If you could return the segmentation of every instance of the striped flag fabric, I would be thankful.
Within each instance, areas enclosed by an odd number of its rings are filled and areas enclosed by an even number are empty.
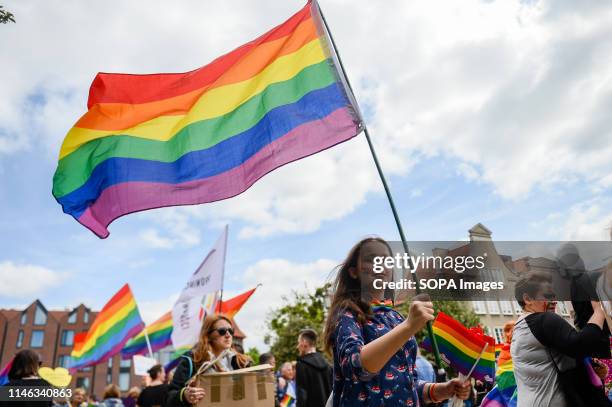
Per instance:
[[[141,318],[133,295],[129,285],[125,284],[106,304],[99,313],[84,337],[82,335],[77,338],[71,354],[70,369],[82,368],[96,364],[120,352],[129,339],[140,332],[145,326]]]
[[[216,312],[217,313],[223,314],[232,320],[234,317],[253,294],[257,290],[254,288],[227,300],[224,300],[217,303]]]
[[[305,7],[285,22],[252,41],[191,72],[147,75],[98,73],[89,90],[88,110],[68,132],[60,149],[59,160],[53,180],[53,194],[64,211],[101,238],[107,238],[109,224],[121,216],[139,211],[167,206],[201,204],[229,198],[242,193],[266,174],[283,165],[319,152],[355,137],[363,128],[357,105],[339,66],[316,2],[309,0]]]
[[[442,360],[455,370],[465,375],[467,375],[472,367],[476,362],[486,344],[487,348],[470,376],[483,381],[491,382],[494,380],[495,366],[494,339],[490,337],[476,332],[467,328],[458,321],[440,311],[432,324],[433,333],[437,343]],[[421,346],[426,350],[432,352],[431,343],[427,337]]]
[[[171,335],[173,326],[172,315],[171,311],[168,311],[157,320],[144,328],[142,332],[129,340],[121,351],[122,357],[124,359],[128,359],[136,355],[147,355],[149,351],[145,335],[145,331],[148,336],[151,347],[151,351],[154,352],[172,344],[171,339]]]
[[[510,352],[510,344],[503,344],[498,361],[498,366],[495,379],[496,383],[492,390],[488,393],[482,401],[481,407],[517,407],[517,396],[516,392],[517,388],[516,382],[513,371],[513,364]]]
[[[6,384],[10,381],[8,375],[9,372],[12,366],[14,358],[7,363],[7,364],[0,372],[0,386],[2,386]]]

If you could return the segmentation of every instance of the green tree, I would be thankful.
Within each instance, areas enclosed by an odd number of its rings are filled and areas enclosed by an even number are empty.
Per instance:
[[[11,22],[15,23],[15,19],[13,14],[10,12],[6,10],[4,10],[2,5],[0,5],[0,23],[5,24],[9,22]]]
[[[270,351],[274,354],[279,367],[283,362],[297,360],[298,354],[296,347],[299,331],[306,328],[314,329],[318,334],[318,349],[322,348],[322,335],[326,314],[325,306],[329,284],[316,289],[313,293],[304,293],[292,292],[290,297],[283,297],[284,305],[274,310],[268,315],[266,323],[269,331],[264,338],[265,343],[271,345]]]
[[[259,363],[260,351],[255,347],[251,347],[247,350],[246,354],[252,359],[254,364],[258,364]]]

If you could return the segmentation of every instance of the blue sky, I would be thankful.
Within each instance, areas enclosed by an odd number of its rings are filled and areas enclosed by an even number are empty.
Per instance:
[[[125,282],[130,282],[145,319],[151,322],[170,307],[187,278],[203,258],[226,222],[230,227],[225,289],[232,294],[263,284],[236,319],[249,337],[246,344],[264,349],[262,327],[268,308],[281,304],[281,294],[319,286],[356,240],[373,233],[394,240],[399,237],[363,136],[269,174],[246,193],[229,201],[194,207],[161,209],[123,217],[110,226],[111,236],[102,241],[62,212],[50,193],[57,154],[65,133],[85,110],[88,86],[97,71],[144,72],[185,71],[201,65],[279,23],[303,5],[299,0],[285,2],[232,0],[216,6],[193,1],[169,6],[161,2],[101,3],[51,2],[34,6],[12,0],[4,6],[16,14],[17,24],[1,26],[0,47],[10,56],[0,67],[4,94],[0,107],[0,307],[21,307],[39,298],[50,308],[65,308],[83,302],[97,309]],[[582,5],[560,1],[506,2],[469,1],[439,10],[432,4],[410,4],[392,0],[383,7],[364,1],[320,0],[339,45],[385,169],[409,240],[457,240],[466,238],[468,229],[480,221],[492,230],[497,240],[605,240],[612,220],[612,135],[608,108],[612,99],[612,7],[587,2]]]

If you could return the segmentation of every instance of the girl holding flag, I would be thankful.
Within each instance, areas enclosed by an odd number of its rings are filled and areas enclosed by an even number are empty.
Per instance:
[[[454,396],[464,400],[469,397],[471,386],[456,379],[442,383],[427,383],[419,379],[415,367],[417,345],[414,335],[424,327],[427,322],[435,319],[431,301],[413,300],[406,320],[393,309],[390,301],[384,299],[384,290],[374,289],[373,280],[380,278],[391,280],[391,269],[386,269],[380,275],[373,272],[374,257],[393,255],[386,241],[379,238],[368,238],[359,242],[351,249],[343,263],[339,266],[333,287],[334,291],[325,330],[325,341],[334,358],[333,406],[413,406],[442,401]]]

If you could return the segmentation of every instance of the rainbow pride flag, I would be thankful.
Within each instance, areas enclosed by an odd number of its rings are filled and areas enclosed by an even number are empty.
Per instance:
[[[218,301],[216,309],[216,313],[223,314],[232,320],[237,313],[238,313],[244,304],[245,304],[255,291],[257,287],[236,296],[226,301]]]
[[[74,369],[91,366],[112,356],[119,352],[130,338],[142,331],[144,324],[141,318],[129,285],[125,284],[108,302],[99,313],[84,338],[79,337],[71,354],[71,362],[69,368]]]
[[[490,382],[494,381],[495,366],[494,339],[485,335],[480,335],[473,331],[471,331],[459,322],[442,312],[439,312],[432,326],[434,335],[438,346],[441,358],[452,368],[461,373],[467,375],[477,359],[485,345],[488,344],[487,348],[471,375],[474,378]],[[426,350],[431,352],[432,348],[428,337],[421,345]]]
[[[516,407],[517,403],[517,396],[516,392],[517,388],[516,382],[513,371],[513,365],[512,358],[510,354],[510,344],[503,344],[499,357],[495,380],[496,384],[490,392],[486,395],[481,404],[481,407]]]
[[[172,355],[170,357],[170,361],[164,366],[165,372],[169,372],[177,366],[180,361],[180,357],[192,349],[191,348],[186,346],[184,347],[180,347],[174,351]]]
[[[6,384],[10,381],[8,375],[9,372],[12,366],[14,358],[7,363],[7,365],[0,372],[0,386],[2,386]]]
[[[356,103],[340,70],[316,2],[309,1],[305,7],[285,22],[252,41],[191,72],[147,75],[98,73],[90,88],[87,111],[67,134],[60,151],[58,166],[53,179],[53,194],[64,211],[101,238],[109,236],[108,225],[121,216],[143,210],[168,206],[207,203],[232,197],[243,192],[266,174],[283,165],[316,153],[352,138],[363,129]]]
[[[171,335],[173,327],[172,320],[172,313],[169,311],[153,323],[147,326],[137,335],[129,340],[121,351],[122,357],[124,359],[128,359],[136,355],[148,355],[149,351],[145,336],[145,330],[148,336],[152,351],[154,352],[167,346],[171,345]]]

